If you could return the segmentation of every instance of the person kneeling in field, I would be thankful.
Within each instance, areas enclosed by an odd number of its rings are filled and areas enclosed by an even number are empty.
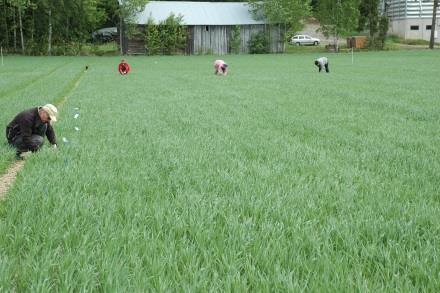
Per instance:
[[[215,60],[214,64],[215,72],[216,75],[222,75],[226,76],[227,75],[227,71],[228,65],[226,64],[224,60]]]
[[[129,73],[130,71],[130,67],[128,63],[123,59],[122,59],[120,64],[118,66],[118,70],[121,75],[125,75]]]
[[[322,68],[325,67],[326,72],[329,73],[329,66],[328,59],[325,57],[320,57],[314,61],[314,64],[319,68],[319,72],[321,72]]]
[[[53,147],[57,147],[56,137],[55,132],[51,124],[57,121],[58,110],[53,104],[47,104],[41,107],[37,107],[26,110],[19,113],[15,117],[6,127],[6,137],[10,145],[16,148],[16,155],[17,159],[23,159],[29,152],[35,152],[40,149],[44,142],[44,136],[46,136]]]

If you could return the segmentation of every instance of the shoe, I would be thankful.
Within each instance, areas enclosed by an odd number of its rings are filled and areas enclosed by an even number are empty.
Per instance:
[[[31,153],[30,151],[20,152],[22,151],[17,151],[16,154],[16,159],[19,160],[23,160],[27,158]]]

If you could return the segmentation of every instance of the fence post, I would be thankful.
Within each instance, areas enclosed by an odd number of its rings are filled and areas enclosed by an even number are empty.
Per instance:
[[[354,63],[354,52],[353,45],[351,49],[352,49],[352,66]]]

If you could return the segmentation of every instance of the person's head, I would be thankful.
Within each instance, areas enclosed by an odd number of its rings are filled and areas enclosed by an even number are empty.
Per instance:
[[[315,59],[314,64],[317,66],[319,66],[319,62],[316,60]]]
[[[125,59],[121,59],[121,63],[126,63]]]
[[[40,107],[39,112],[40,119],[45,123],[52,123],[57,121],[58,110],[57,109],[54,105],[50,104],[43,105],[45,106]]]

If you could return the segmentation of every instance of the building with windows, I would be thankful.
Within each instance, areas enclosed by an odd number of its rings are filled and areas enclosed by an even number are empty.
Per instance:
[[[397,35],[405,39],[421,39],[428,40],[430,39],[432,22],[433,4],[434,0],[384,0],[382,3],[381,8],[384,15],[388,16],[390,21],[388,33]],[[440,28],[439,18],[440,16],[440,8],[437,11],[437,16],[435,34],[436,41],[438,41]]]

